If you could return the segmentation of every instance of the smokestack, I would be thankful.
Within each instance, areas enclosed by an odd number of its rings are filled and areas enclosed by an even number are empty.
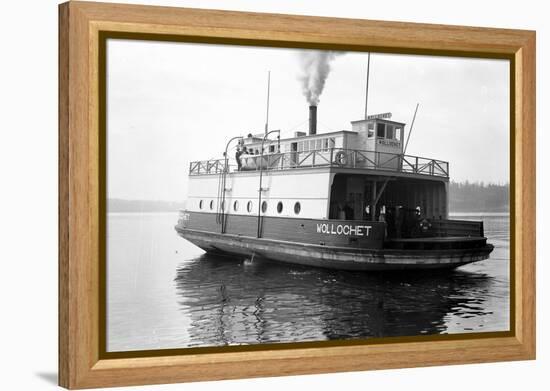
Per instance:
[[[309,135],[314,135],[316,134],[317,126],[317,106],[313,105],[309,106]]]

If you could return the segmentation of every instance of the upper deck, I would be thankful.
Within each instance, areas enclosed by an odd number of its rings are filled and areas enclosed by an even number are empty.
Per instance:
[[[242,172],[265,170],[272,171],[334,167],[354,170],[379,170],[380,174],[397,173],[420,175],[445,179],[449,178],[449,163],[445,161],[416,156],[385,152],[338,148],[323,148],[306,151],[277,152],[252,155],[241,155]],[[189,175],[204,175],[238,172],[234,159],[215,159],[203,161],[194,161],[189,164]]]

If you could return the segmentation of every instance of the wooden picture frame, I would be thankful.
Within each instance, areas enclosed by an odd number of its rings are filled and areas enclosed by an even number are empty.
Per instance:
[[[535,359],[535,33],[531,31],[267,14],[83,2],[70,2],[59,5],[59,384],[70,389],[300,374]],[[104,88],[100,82],[105,76],[105,39],[115,36],[155,40],[237,44],[279,47],[296,47],[510,59],[511,199],[511,332],[487,334],[390,338],[357,343],[298,344],[238,349],[203,349],[164,351],[148,354],[106,354],[104,329],[105,286],[100,281],[105,272],[102,262],[105,234],[100,212],[105,210],[105,144],[100,132],[105,132],[105,100],[100,98]]]

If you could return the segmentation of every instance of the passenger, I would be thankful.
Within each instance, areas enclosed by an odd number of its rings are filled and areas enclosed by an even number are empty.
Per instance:
[[[235,159],[237,163],[237,170],[240,171],[242,167],[241,158],[240,158],[243,152],[239,147],[237,147],[235,155]]]
[[[386,209],[383,205],[380,211],[379,218],[378,217],[379,222],[386,223]],[[387,223],[384,226],[384,238],[388,237]]]
[[[345,219],[348,220],[353,220],[354,218],[354,209],[349,205],[349,201],[348,204],[347,202],[344,209]]]
[[[415,210],[414,221],[415,221],[414,225],[412,229],[412,235],[413,237],[417,237],[421,236],[422,231],[421,228],[423,219],[421,215],[421,210],[418,206]]]
[[[386,222],[386,209],[383,205],[380,211],[379,218],[379,222]]]
[[[346,214],[344,205],[342,202],[338,202],[338,206],[337,219],[340,220],[346,220]]]
[[[395,221],[394,212],[395,208],[391,207],[388,207],[386,212],[387,232],[389,237],[391,238],[395,237]]]
[[[395,210],[395,237],[397,238],[401,238],[402,236],[402,230],[404,219],[404,214],[402,208],[398,205]]]
[[[364,209],[363,216],[363,220],[370,220],[370,205],[367,204]]]

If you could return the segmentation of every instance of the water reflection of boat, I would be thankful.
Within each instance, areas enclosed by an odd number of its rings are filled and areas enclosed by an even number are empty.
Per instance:
[[[207,254],[179,265],[175,281],[180,307],[191,318],[189,346],[210,346],[272,342],[316,341],[320,340],[437,334],[447,332],[446,319],[449,314],[467,317],[487,314],[484,303],[491,287],[492,278],[484,274],[473,274],[458,270],[425,274],[384,273],[362,274],[326,269],[309,269],[270,262],[251,262]]]

